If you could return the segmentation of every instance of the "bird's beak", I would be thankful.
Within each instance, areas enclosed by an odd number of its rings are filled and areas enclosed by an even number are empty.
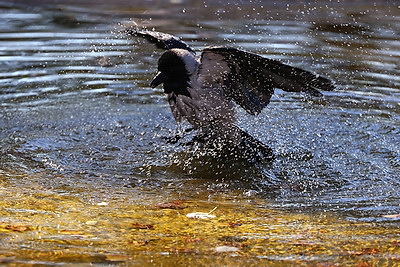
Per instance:
[[[154,88],[161,84],[166,80],[167,76],[162,72],[158,72],[156,76],[153,79],[150,84],[151,87]]]

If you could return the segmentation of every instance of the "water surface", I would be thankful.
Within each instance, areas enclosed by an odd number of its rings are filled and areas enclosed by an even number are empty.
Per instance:
[[[217,261],[229,265],[274,264],[283,266],[293,264],[399,264],[400,164],[400,80],[399,76],[400,12],[398,5],[386,2],[347,4],[299,4],[295,1],[276,6],[261,2],[243,5],[224,3],[157,3],[153,5],[128,6],[122,0],[110,5],[52,5],[43,1],[34,6],[19,2],[1,2],[0,7],[0,182],[1,207],[0,230],[1,241],[0,262],[53,264],[75,262],[83,263],[172,264],[177,261],[183,264],[191,261],[206,265]],[[183,146],[166,143],[165,137],[173,136],[177,129],[161,89],[151,89],[148,84],[154,74],[160,53],[151,46],[122,34],[120,30],[135,23],[180,36],[197,51],[208,45],[225,45],[243,49],[324,75],[335,81],[338,90],[324,93],[323,99],[277,90],[270,104],[256,119],[239,110],[241,127],[271,147],[278,158],[273,162],[243,167],[243,162],[228,162],[222,168],[209,157],[200,155]],[[215,207],[216,220],[206,222],[188,219],[185,214],[196,211],[208,212]],[[155,205],[178,199],[185,201],[184,209],[161,209]],[[214,249],[221,246],[239,248],[236,252],[219,253]],[[154,229],[139,229],[144,225],[153,225]]]

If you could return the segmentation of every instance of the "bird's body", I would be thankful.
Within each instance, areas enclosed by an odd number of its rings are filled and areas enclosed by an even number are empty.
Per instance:
[[[195,129],[202,129],[219,125],[229,125],[235,123],[235,112],[232,101],[229,100],[220,86],[220,82],[218,78],[223,70],[215,69],[209,69],[207,75],[199,70],[199,66],[204,66],[204,62],[202,63],[198,57],[186,50],[178,49],[172,49],[168,52],[181,56],[189,75],[186,87],[187,93],[177,94],[173,91],[167,93],[167,98],[176,121],[180,122],[185,120],[194,126]],[[183,74],[181,77],[187,78]]]
[[[152,88],[162,84],[174,117],[178,122],[186,121],[193,125],[194,129],[199,130],[202,141],[211,142],[215,147],[215,140],[240,148],[244,153],[253,155],[257,158],[272,157],[272,150],[236,126],[235,109],[233,103],[234,101],[252,115],[258,115],[269,102],[275,88],[280,88],[286,91],[301,92],[306,92],[316,96],[322,95],[317,89],[333,90],[334,88],[330,80],[313,74],[307,71],[284,64],[278,61],[269,59],[234,48],[220,47],[206,47],[199,56],[186,44],[174,36],[157,32],[131,29],[127,32],[132,35],[142,37],[157,45],[156,46],[167,50],[160,58],[158,64],[158,73],[151,83]]]

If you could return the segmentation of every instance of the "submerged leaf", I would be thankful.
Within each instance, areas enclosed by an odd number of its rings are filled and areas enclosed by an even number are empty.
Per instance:
[[[185,201],[179,200],[173,200],[173,201],[162,203],[155,205],[157,207],[161,209],[183,209],[187,208],[187,205],[183,204],[185,203]]]
[[[242,225],[242,223],[238,222],[231,222],[233,223],[229,223],[229,227],[234,228],[238,227]]]
[[[154,227],[154,225],[150,224],[143,224],[137,223],[133,223],[132,226],[133,229],[147,229],[152,230],[156,229]]]
[[[11,231],[22,232],[33,230],[34,229],[30,226],[22,225],[6,225],[4,228]]]
[[[378,248],[365,248],[360,251],[350,251],[349,254],[354,255],[373,255],[381,252],[382,251]]]

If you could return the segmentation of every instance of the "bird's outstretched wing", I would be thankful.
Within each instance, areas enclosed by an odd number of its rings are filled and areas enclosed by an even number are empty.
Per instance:
[[[203,87],[219,84],[223,89],[224,93],[250,113],[254,115],[258,114],[269,102],[275,88],[279,88],[291,92],[306,92],[316,96],[322,96],[318,89],[330,91],[334,89],[332,82],[328,79],[304,70],[284,64],[278,61],[262,57],[258,55],[233,48],[221,47],[210,47],[204,49],[201,56],[201,64],[199,72],[199,77]]]
[[[151,43],[155,44],[157,48],[169,50],[169,49],[178,48],[187,50],[194,53],[194,50],[191,48],[184,42],[177,37],[176,37],[172,35],[155,31],[144,30],[140,30],[136,28],[128,28],[125,32],[130,35],[144,38],[145,39]]]

